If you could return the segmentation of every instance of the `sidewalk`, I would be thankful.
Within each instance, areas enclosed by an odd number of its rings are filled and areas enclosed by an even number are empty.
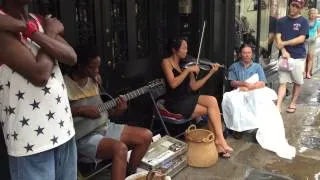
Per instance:
[[[258,144],[254,142],[252,135],[246,134],[240,141],[229,137],[227,140],[235,150],[230,159],[220,159],[217,164],[209,168],[195,168],[187,167],[172,179],[175,180],[320,180],[320,93],[320,73],[313,75],[312,80],[306,80],[300,96],[298,100],[297,109],[294,114],[289,114],[285,112],[289,102],[290,96],[285,99],[282,111],[287,138],[290,144],[297,148],[297,156],[292,160],[288,160],[280,158],[272,152],[262,149]],[[95,180],[110,179],[110,170],[106,170],[91,179]]]
[[[285,180],[289,179],[300,180],[320,180],[320,95],[320,73],[313,76],[311,80],[306,80],[300,96],[298,100],[297,109],[294,114],[289,114],[285,112],[289,102],[290,96],[286,98],[283,106],[282,113],[286,130],[286,136],[290,144],[297,148],[297,156],[292,160],[281,159],[272,152],[263,149],[253,141],[252,135],[246,135],[240,141],[229,137],[228,141],[235,150],[230,159],[220,159],[217,164],[209,168],[193,168],[189,167],[185,169],[172,179],[177,180],[260,180],[264,179],[273,180]]]

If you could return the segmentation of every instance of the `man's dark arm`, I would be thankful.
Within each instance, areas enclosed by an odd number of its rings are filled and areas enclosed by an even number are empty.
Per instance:
[[[39,32],[35,32],[31,37],[31,39],[37,43],[41,47],[51,56],[56,59],[60,62],[71,66],[76,64],[77,60],[77,56],[73,48],[59,35],[47,35]]]
[[[117,103],[117,107],[108,111],[108,112],[111,118],[112,117],[116,117],[122,115],[127,109],[127,102],[123,96],[119,96],[119,98],[116,98]]]
[[[40,33],[34,33],[34,35],[30,38],[34,41],[40,45],[48,54],[62,63],[70,65],[72,65],[76,64],[77,56],[75,52],[71,46],[59,35],[50,32],[46,32],[46,34]],[[26,25],[27,24],[22,21],[6,15],[0,15],[0,31],[8,31],[13,33],[24,32],[26,31]]]
[[[117,117],[121,116],[124,112],[126,110],[120,110],[116,108],[117,109],[112,109],[108,111],[110,117]]]
[[[0,31],[6,31],[19,33],[17,32],[23,32],[25,31],[27,27],[26,28],[26,23],[20,20],[18,20],[10,16],[0,14]]]
[[[71,110],[73,117],[85,117],[89,118],[93,120],[100,117],[101,116],[99,111],[97,107],[98,106],[87,105],[83,105],[85,106],[71,107]]]
[[[54,64],[51,58],[41,49],[36,57],[20,42],[13,34],[6,32],[0,32],[0,41],[3,43],[0,43],[0,62],[8,66],[16,72],[20,74],[36,86],[42,86],[46,84],[51,74]]]
[[[71,112],[73,117],[81,117],[82,116],[81,112],[82,108],[81,106],[79,107],[71,107]]]

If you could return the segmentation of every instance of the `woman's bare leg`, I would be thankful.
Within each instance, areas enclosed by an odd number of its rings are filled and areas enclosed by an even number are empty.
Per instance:
[[[310,53],[308,53],[308,55],[307,62],[308,60],[307,66],[307,70],[306,77],[310,79],[311,77],[312,70],[313,64],[313,55]]]
[[[232,152],[233,150],[227,143],[223,135],[220,112],[218,104],[216,98],[212,96],[202,95],[201,94],[198,100],[198,103],[192,116],[193,117],[201,115],[208,115],[209,119],[209,129],[215,134],[216,138],[215,142],[217,146],[217,148],[222,148],[224,151],[228,152]]]
[[[204,115],[208,115],[208,112],[206,107],[201,105],[197,104],[193,113],[192,114],[191,118],[193,119],[197,119],[199,117]],[[215,134],[212,124],[211,126],[212,123],[209,120],[208,125],[208,127],[210,131],[211,131]]]

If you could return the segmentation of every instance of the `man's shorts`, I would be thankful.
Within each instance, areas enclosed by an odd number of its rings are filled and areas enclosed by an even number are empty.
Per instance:
[[[295,63],[295,68],[291,71],[283,71],[279,70],[278,72],[279,74],[279,78],[280,84],[290,83],[294,82],[293,83],[301,85],[303,84],[303,78],[304,80],[303,74],[305,70],[305,58],[300,58],[302,59],[294,59]]]
[[[120,140],[121,135],[125,126],[126,125],[111,123],[113,122],[108,122],[107,126],[105,126],[93,132],[87,136],[79,140],[78,139],[77,146],[79,154],[84,156],[88,158],[94,162],[99,161],[96,157],[97,149],[100,142],[103,138],[109,138],[117,140]]]

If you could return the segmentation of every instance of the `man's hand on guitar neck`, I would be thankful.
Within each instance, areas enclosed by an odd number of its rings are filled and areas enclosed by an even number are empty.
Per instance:
[[[112,116],[120,116],[127,108],[127,102],[123,96],[121,94],[118,99],[117,97],[117,107],[114,109],[109,111],[109,114]]]
[[[87,105],[88,106],[73,107],[72,109],[72,113],[74,116],[78,116],[85,117],[93,119],[99,118],[101,116],[97,106],[93,106]]]

